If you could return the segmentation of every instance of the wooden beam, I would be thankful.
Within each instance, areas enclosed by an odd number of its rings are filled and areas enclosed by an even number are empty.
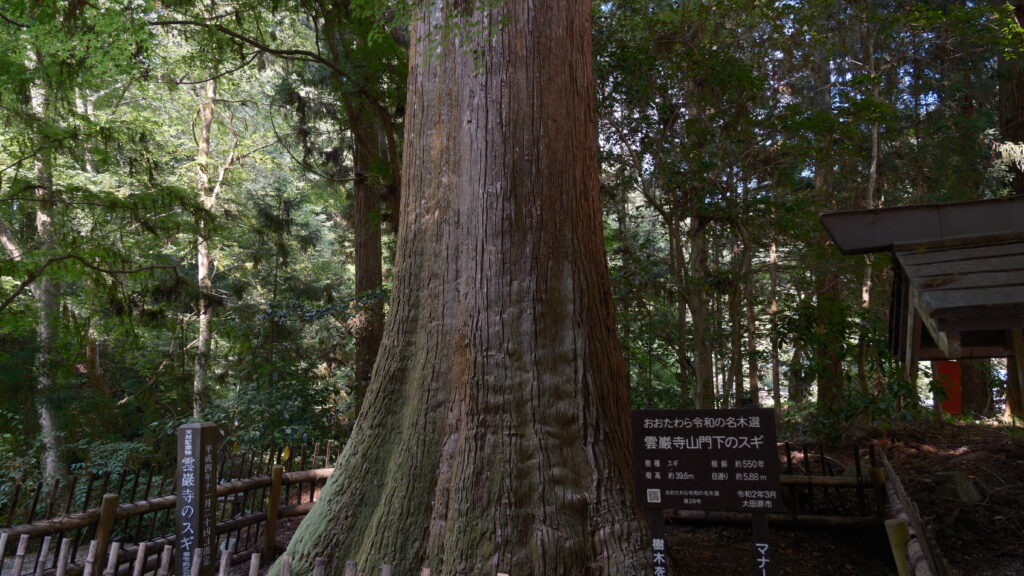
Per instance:
[[[907,311],[905,320],[906,326],[905,336],[906,340],[903,352],[904,375],[907,380],[912,383],[916,383],[921,345],[921,328],[922,324],[919,312],[913,304],[909,290],[905,290],[907,303],[904,309]]]
[[[958,248],[935,249],[923,251],[897,252],[897,257],[904,266],[911,266],[942,262],[954,262],[964,260],[969,260],[1018,255],[1024,254],[1024,242],[1012,242],[1014,243],[980,245]]]
[[[940,330],[936,322],[929,314],[916,287],[910,285],[907,290],[910,301],[909,309],[913,310],[922,323],[927,329],[929,334],[945,356],[950,359],[960,358],[962,353],[959,334]],[[920,346],[918,345],[918,358],[920,358]],[[918,344],[920,340],[918,335]]]
[[[978,347],[964,346],[961,344],[960,351],[960,355],[957,359],[975,359],[998,358],[1004,358],[1012,354],[1009,349],[1001,347]],[[954,359],[949,357],[941,350],[935,347],[922,347],[919,354],[919,361],[944,360]]]

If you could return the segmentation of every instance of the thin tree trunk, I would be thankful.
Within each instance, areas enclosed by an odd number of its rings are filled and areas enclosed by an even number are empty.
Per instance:
[[[991,361],[984,359],[975,359],[969,360],[965,359],[959,361],[962,368],[962,375],[961,379],[963,410],[964,414],[982,417],[992,416],[993,400],[992,382],[990,380],[991,370]]]
[[[754,333],[752,304],[749,297],[753,280],[750,273],[752,264],[752,248],[749,236],[743,223],[737,223],[736,229],[741,247],[734,247],[733,282],[729,305],[732,336],[733,376],[736,388],[736,407],[758,402],[756,354],[756,337]],[[743,368],[744,361],[743,340],[743,326],[747,327],[747,340],[748,348],[746,357],[749,364],[750,396],[745,395]],[[743,201],[748,197],[744,186]],[[749,304],[744,311],[744,299]]]
[[[871,127],[871,153],[869,167],[868,181],[861,204],[861,208],[868,209],[873,208],[877,184],[878,166],[880,151],[880,123],[876,121]],[[868,345],[867,347],[866,322],[862,322],[858,337],[857,372],[859,388],[862,394],[866,397],[869,393],[867,366]],[[877,79],[874,32],[869,23],[864,23],[867,36],[867,44],[869,68],[869,73],[874,81],[872,87],[872,97],[876,102],[880,100],[880,83]],[[861,309],[865,318],[870,307],[873,278],[872,261],[871,256],[865,256],[861,294]]]
[[[998,90],[999,129],[1003,140],[1016,143],[1024,143],[1024,59],[1019,54],[1014,57],[999,57],[997,74],[999,83]],[[1010,189],[1013,194],[1020,195],[1024,194],[1024,168],[1014,162],[1010,167],[1011,176]],[[1018,28],[1024,24],[1024,2],[1012,2]]]
[[[796,404],[801,404],[807,400],[807,382],[803,367],[804,347],[802,343],[798,342],[794,345],[793,353],[790,362],[790,367],[789,371],[790,375],[789,390],[788,396],[790,401]]]
[[[778,300],[778,254],[776,242],[772,241],[770,247],[769,262],[770,284],[770,334],[772,382],[772,390],[773,406],[777,413],[781,416],[781,365],[779,345],[779,330],[778,315],[779,311]]]
[[[746,297],[747,354],[750,395],[752,406],[760,407],[761,403],[760,397],[761,391],[759,357],[757,346],[757,331],[756,306],[753,297],[753,282],[749,282],[747,286]]]
[[[823,228],[817,234],[817,249],[820,260],[814,271],[815,287],[815,329],[814,362],[818,396],[818,410],[829,411],[837,407],[842,397],[843,380],[842,359],[842,332],[838,328],[842,321],[842,305],[839,277],[828,257],[830,240]],[[815,191],[821,209],[828,209],[834,206],[833,178],[835,169],[832,150],[833,134],[824,134],[815,160],[814,181]],[[816,58],[813,68],[814,81],[818,91],[814,104],[821,113],[832,114],[830,62],[826,53],[819,53]]]
[[[361,306],[363,320],[356,334],[355,391],[357,404],[363,401],[383,335],[384,315],[384,304],[375,293],[381,289],[383,281],[382,270],[381,214],[382,200],[387,184],[386,180],[379,172],[387,157],[386,143],[382,132],[375,122],[373,112],[357,97],[350,97],[346,103],[346,110],[353,137],[353,152],[355,172],[355,187],[353,217],[353,230],[355,241],[355,287],[357,294],[375,298]]]
[[[510,0],[485,10],[462,3],[417,3],[411,26],[412,42],[400,226],[391,310],[366,402],[332,479],[288,546],[295,573],[311,573],[313,558],[328,553],[338,561],[353,558],[367,575],[385,561],[407,575],[426,565],[438,574],[529,574],[535,576],[595,574],[635,575],[650,573],[643,523],[632,502],[626,373],[615,335],[598,197],[596,120],[594,114],[589,2]]]
[[[44,274],[33,283],[32,291],[37,307],[37,349],[34,366],[37,381],[35,399],[41,437],[44,446],[43,465],[45,477],[67,477],[67,468],[63,455],[64,443],[59,428],[56,412],[51,403],[51,396],[56,385],[55,370],[60,307],[60,288],[58,282]],[[52,167],[52,152],[44,134],[37,134],[37,151],[35,162],[35,182],[34,193],[37,206],[35,222],[38,250],[45,255],[52,255],[56,250],[57,237],[54,223],[55,213]],[[35,81],[30,89],[30,98],[33,111],[39,118],[49,118],[49,95],[43,81]],[[32,67],[39,69],[43,66],[42,56],[36,53],[31,63]]]
[[[209,224],[206,220],[206,215],[200,215],[198,223],[197,246],[197,281],[199,293],[197,305],[198,325],[197,352],[195,358],[193,389],[193,416],[198,419],[205,406],[206,386],[211,348],[213,307],[211,299],[212,283],[210,276],[211,259],[210,252]],[[197,182],[201,204],[207,213],[213,210],[215,203],[212,180],[210,174],[212,129],[217,93],[217,79],[210,79],[205,84],[205,97],[200,106],[197,163]]]
[[[714,361],[708,321],[708,309],[709,303],[706,292],[707,261],[708,257],[705,242],[705,226],[700,217],[695,212],[691,215],[690,246],[690,262],[694,272],[691,276],[693,296],[689,301],[695,352],[695,404],[698,409],[707,409],[714,408],[715,400]]]
[[[350,66],[345,76],[334,75],[335,86],[339,91],[352,139],[352,154],[355,174],[352,217],[355,260],[355,289],[364,299],[360,308],[361,322],[355,333],[356,348],[353,391],[356,403],[352,413],[357,414],[364,399],[383,335],[384,305],[378,294],[383,286],[382,236],[386,205],[392,231],[397,231],[400,200],[398,189],[400,181],[399,155],[392,121],[382,117],[382,107],[374,100],[376,92],[370,88],[381,79],[373,72]],[[348,2],[325,6],[324,23],[326,46],[334,62],[343,63],[366,59],[365,32],[361,31],[360,17],[354,14]]]
[[[734,407],[741,407],[745,401],[745,390],[743,374],[743,335],[744,317],[742,295],[742,285],[738,280],[734,280],[733,286],[729,289],[728,303],[730,330],[730,371],[729,379],[734,388]]]
[[[675,348],[679,374],[679,385],[681,405],[687,407],[693,407],[695,400],[695,393],[692,379],[687,376],[692,370],[692,364],[689,359],[687,345],[687,308],[688,298],[685,273],[686,263],[682,243],[682,237],[678,222],[674,218],[665,222],[669,233],[671,266],[675,288],[675,298],[678,336]]]

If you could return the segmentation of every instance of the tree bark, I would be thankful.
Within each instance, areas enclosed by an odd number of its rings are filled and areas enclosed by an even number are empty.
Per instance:
[[[391,310],[371,386],[352,437],[320,499],[288,546],[297,572],[310,572],[316,555],[356,560],[367,575],[386,560],[399,573],[412,573],[425,565],[440,574],[504,572],[537,576],[595,574],[634,575],[648,571],[642,522],[632,503],[626,374],[615,333],[598,195],[596,131],[590,49],[590,2],[511,0],[481,13],[460,2],[417,3],[411,26],[412,40],[400,224]]]

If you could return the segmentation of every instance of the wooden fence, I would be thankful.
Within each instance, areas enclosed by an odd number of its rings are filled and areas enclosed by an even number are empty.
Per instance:
[[[134,561],[127,568],[119,566],[118,549],[116,544],[112,548],[105,564],[97,554],[97,541],[91,541],[83,570],[83,576],[118,576],[122,574],[136,576],[155,572],[156,576],[166,576],[170,574],[174,551],[172,545],[165,545],[157,563],[147,561],[147,543],[141,543]],[[70,539],[64,539],[57,555],[56,566],[56,576],[65,576],[68,572],[68,553],[71,543]],[[232,554],[222,550],[216,576],[229,576],[233,562]],[[316,558],[314,562],[313,576],[327,576],[330,562],[324,558]],[[248,576],[258,576],[261,564],[261,553],[253,553],[249,561]],[[194,553],[191,576],[199,576],[204,551],[198,548]],[[280,571],[281,576],[292,576],[292,562],[290,556],[282,556]],[[356,576],[358,569],[358,563],[348,560],[344,566],[343,576]],[[389,563],[380,566],[380,576],[393,576],[393,567]],[[21,567],[25,560],[24,551],[20,549],[15,559],[15,567]],[[422,567],[419,576],[431,576],[431,569]],[[506,573],[498,572],[495,576],[510,576]],[[101,566],[105,566],[102,572],[98,571]]]
[[[157,475],[148,470],[117,476],[91,474],[70,484],[81,486],[84,508],[69,514],[74,488],[61,500],[38,489],[23,498],[22,517],[31,521],[0,529],[0,565],[4,576],[88,576],[96,557],[109,557],[107,575],[135,576],[159,570],[175,541],[172,518],[177,499],[165,489],[173,484],[173,474]],[[330,443],[224,457],[216,493],[218,549],[223,550],[222,562],[239,564],[261,556],[266,560],[278,553],[274,546],[279,519],[304,515],[311,509],[320,489],[333,469],[328,467],[338,445]],[[886,497],[886,475],[873,446],[833,449],[830,456],[822,446],[794,446],[781,444],[783,508],[769,518],[774,523],[841,525],[882,524]],[[677,511],[675,517],[685,521],[750,522],[749,514],[722,512]],[[51,512],[58,501],[63,503],[64,514],[33,521],[36,509]],[[8,518],[19,516],[9,510]],[[117,491],[106,491],[114,485]]]
[[[69,540],[66,576],[77,576],[85,571],[86,542],[95,540],[101,553],[117,545],[121,562],[128,563],[144,542],[150,556],[158,555],[162,546],[175,542],[173,516],[177,498],[172,494],[174,473],[157,474],[151,469],[125,472],[118,475],[89,473],[72,479],[65,492],[60,492],[60,483],[38,484],[25,491],[16,486],[7,508],[7,527],[0,529],[0,565],[4,576],[40,575],[56,576],[60,554],[49,555],[51,545]],[[220,547],[229,550],[238,562],[245,561],[255,548],[271,549],[276,533],[278,519],[306,514],[331,471],[332,458],[336,456],[340,445],[334,442],[278,448],[259,453],[227,454],[219,465],[216,507],[216,530]],[[24,549],[25,562],[16,572],[11,553],[14,545]]]

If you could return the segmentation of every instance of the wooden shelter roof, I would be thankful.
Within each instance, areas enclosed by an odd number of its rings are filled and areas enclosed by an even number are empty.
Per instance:
[[[821,221],[839,249],[845,254],[854,254],[911,249],[917,247],[935,247],[971,244],[991,244],[1015,240],[1024,240],[1024,197],[1015,196],[1003,198],[954,203],[914,205],[901,207],[840,211],[822,214]]]
[[[822,223],[840,249],[847,254],[892,251],[896,270],[890,319],[890,341],[892,351],[907,361],[948,358],[1013,356],[1011,331],[1024,328],[1024,196],[1001,199],[828,213],[821,216]]]

